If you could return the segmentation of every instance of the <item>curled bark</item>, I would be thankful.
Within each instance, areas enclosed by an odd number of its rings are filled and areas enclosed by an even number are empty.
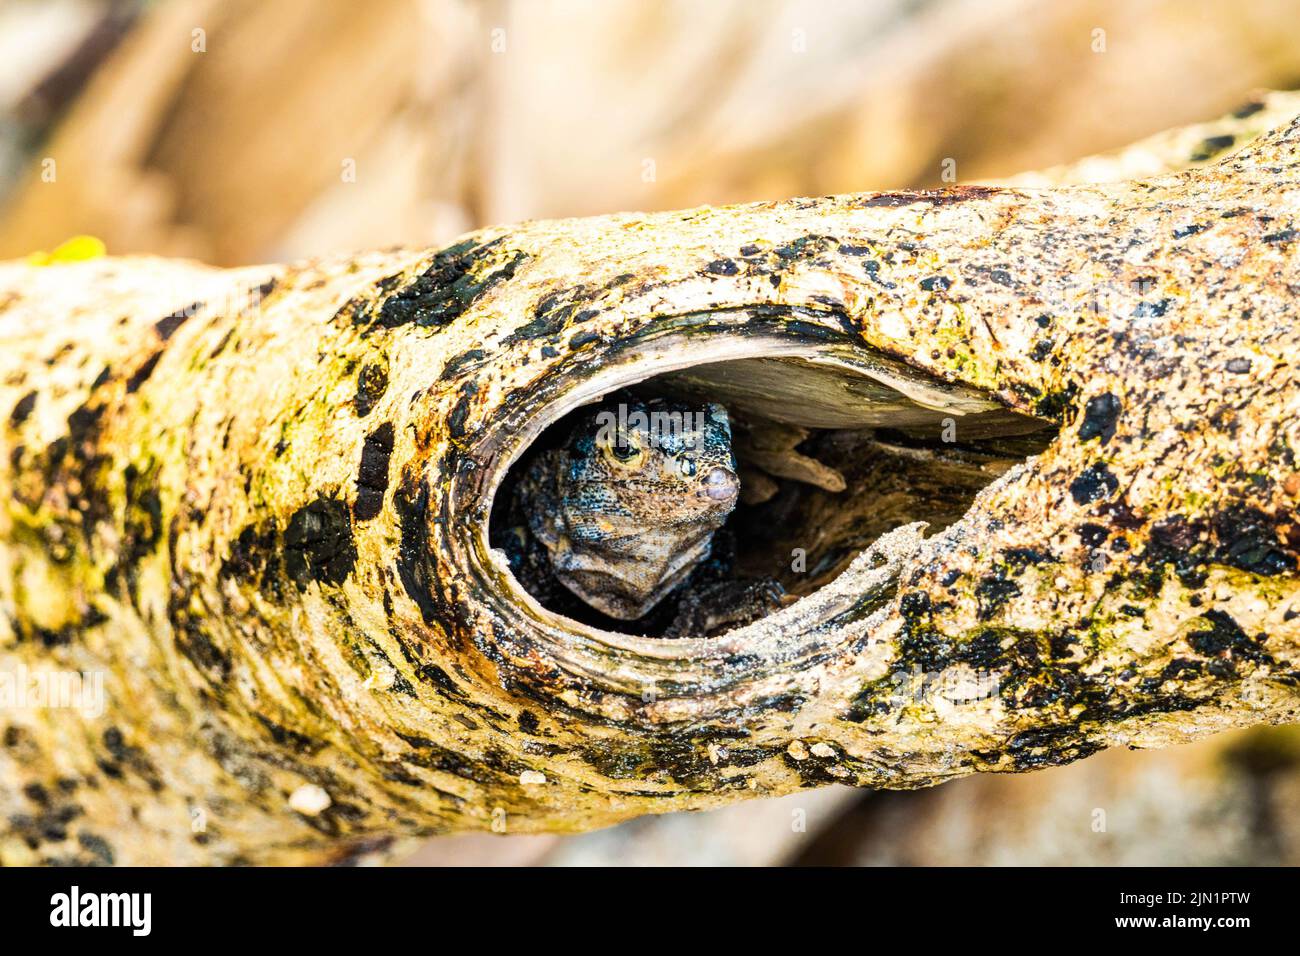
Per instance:
[[[357,856],[401,836],[470,829],[578,831],[632,817],[836,783],[915,788],[976,771],[1020,771],[1072,761],[1108,746],[1156,747],[1243,725],[1296,719],[1299,387],[1295,365],[1300,123],[1293,120],[1212,166],[1141,181],[1042,190],[972,186],[529,224],[484,230],[445,250],[387,252],[294,266],[225,270],[150,258],[0,267],[4,429],[0,665],[104,676],[103,708],[31,706],[0,709],[0,858],[5,862],[294,862]],[[799,427],[845,416],[874,435],[862,454],[906,468],[968,474],[974,500],[895,486],[898,519],[957,509],[938,533],[914,520],[880,534],[795,604],[722,638],[670,640],[600,631],[547,611],[516,583],[489,539],[489,511],[509,467],[550,422],[613,388],[671,373],[740,401],[757,376]],[[1056,427],[1029,459],[951,457],[930,438],[950,426],[961,440],[1028,431]],[[867,510],[881,485],[858,475]]]

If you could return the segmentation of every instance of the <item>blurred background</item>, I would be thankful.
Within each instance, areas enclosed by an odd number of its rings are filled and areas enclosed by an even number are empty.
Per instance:
[[[151,253],[235,265],[404,245],[439,245],[474,227],[523,219],[671,208],[996,178],[1118,147],[1155,131],[1221,115],[1259,89],[1300,87],[1300,0],[368,0],[0,0],[0,259],[52,248],[77,233],[98,236],[112,253]],[[1261,728],[1158,752],[1107,751],[1073,765],[1023,776],[982,775],[918,793],[869,793],[836,788],[708,812],[646,819],[581,836],[462,836],[430,840],[409,862],[469,864],[1300,864],[1300,735],[1295,728]]]

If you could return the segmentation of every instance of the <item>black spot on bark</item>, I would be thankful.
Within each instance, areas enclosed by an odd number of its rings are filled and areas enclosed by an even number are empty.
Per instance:
[[[273,595],[278,592],[278,584],[275,576],[279,569],[279,560],[277,552],[277,533],[273,524],[262,531],[251,525],[244,528],[230,546],[230,554],[222,563],[219,574],[224,577],[231,577],[244,583],[259,583]]]
[[[730,276],[738,273],[739,269],[736,263],[729,259],[718,259],[708,264],[706,270],[711,273],[719,275]]]
[[[911,190],[897,191],[879,194],[864,201],[859,205],[866,207],[900,207],[922,202],[935,206],[949,205],[975,199],[985,199],[996,195],[1000,191],[992,187],[970,185],[938,190]]]
[[[190,318],[197,313],[204,307],[205,303],[197,300],[178,312],[166,316],[155,323],[155,329],[161,340],[165,342]]]
[[[1090,523],[1085,523],[1079,526],[1078,531],[1081,541],[1087,548],[1098,548],[1109,538],[1109,529],[1101,525]]]
[[[1211,556],[1211,549],[1207,540],[1208,530],[1202,525],[1191,522],[1181,515],[1175,515],[1157,522],[1152,527],[1149,541],[1139,559],[1152,569],[1147,581],[1149,591],[1154,594],[1158,592],[1166,566],[1172,566],[1180,582],[1187,588],[1198,588],[1203,585],[1206,578],[1205,564]]]
[[[216,345],[209,351],[208,356],[210,360],[216,358],[223,353],[235,336],[235,330],[232,328],[227,331]]]
[[[37,391],[31,391],[18,400],[11,413],[10,420],[11,424],[16,427],[26,421],[34,409],[38,396]]]
[[[1300,232],[1295,229],[1288,228],[1275,233],[1268,234],[1263,237],[1263,241],[1269,243],[1286,243],[1295,239]]]
[[[897,284],[881,277],[880,272],[880,262],[876,260],[873,259],[864,261],[863,266],[864,272],[870,280],[883,288],[892,289],[897,288]]]
[[[93,861],[93,865],[112,866],[116,860],[110,844],[104,838],[88,832],[83,831],[78,834],[78,845],[89,854]]]
[[[1065,418],[1066,414],[1072,407],[1077,396],[1078,388],[1076,384],[1071,382],[1064,389],[1044,395],[1035,405],[1035,411],[1038,416],[1059,422]]]
[[[929,617],[932,611],[932,604],[929,594],[923,591],[911,591],[903,594],[900,599],[900,613],[909,624],[914,624]]]
[[[449,360],[439,376],[443,380],[454,378],[466,369],[474,366],[485,358],[485,352],[480,347],[463,352]]]
[[[29,800],[39,805],[48,806],[50,799],[49,794],[45,787],[38,783],[29,783],[23,789],[23,794]]]
[[[428,526],[429,489],[426,483],[421,482],[414,488],[400,486],[394,497],[394,508],[398,516],[401,535],[397,563],[399,577],[407,593],[420,609],[424,622],[431,623],[437,619],[437,608],[428,557],[429,533]]]
[[[1081,506],[1106,499],[1114,495],[1119,487],[1118,481],[1104,464],[1095,464],[1087,469],[1070,483],[1070,492],[1075,502]]]
[[[1089,399],[1085,407],[1083,419],[1078,432],[1081,441],[1086,441],[1099,437],[1103,446],[1115,435],[1117,419],[1122,409],[1119,399],[1110,392]]]
[[[386,422],[365,438],[357,480],[357,499],[353,510],[357,522],[370,520],[377,516],[382,509],[384,496],[389,485],[388,468],[394,441],[394,429],[391,422]]]
[[[457,439],[463,438],[466,432],[466,425],[475,392],[474,388],[471,386],[462,391],[461,397],[457,402],[448,417],[448,431],[452,438]]]
[[[68,432],[66,439],[54,442],[47,449],[46,473],[49,485],[61,484],[69,490],[69,504],[78,513],[87,543],[91,543],[95,526],[108,518],[110,512],[107,498],[101,486],[108,459],[97,449],[100,426],[106,410],[104,406],[87,403],[74,410],[67,420]]]
[[[157,351],[146,359],[127,380],[125,390],[129,394],[136,392],[150,376],[154,370],[161,356],[161,351]]]
[[[1195,149],[1189,158],[1194,162],[1201,162],[1209,159],[1234,145],[1236,137],[1230,133],[1205,138]]]
[[[1172,300],[1166,298],[1154,302],[1146,301],[1140,302],[1134,309],[1132,313],[1132,317],[1137,318],[1151,318],[1163,316]]]
[[[986,619],[994,615],[1008,601],[1022,592],[1015,581],[1008,578],[1001,572],[983,577],[975,589],[979,604],[978,615],[980,619]]]
[[[105,410],[103,406],[91,406],[87,404],[79,407],[68,417],[69,436],[74,449],[93,441],[94,434],[103,415]]]
[[[1044,564],[1056,562],[1056,558],[1048,551],[1040,551],[1033,548],[1009,548],[1001,552],[1007,564],[1017,574],[1033,564]]]
[[[277,278],[273,277],[249,289],[248,300],[241,312],[242,315],[247,315],[261,308],[277,287],[278,283]]]
[[[1278,539],[1273,521],[1258,509],[1242,507],[1225,511],[1216,516],[1212,523],[1218,545],[1214,557],[1215,561],[1247,572],[1268,576],[1283,574],[1296,569],[1296,559],[1285,551]]]
[[[773,249],[775,256],[784,262],[812,259],[826,252],[833,246],[838,247],[838,243],[832,237],[810,234],[796,239]]]
[[[533,319],[510,334],[502,342],[507,345],[559,335],[568,324],[589,320],[597,312],[591,309],[579,309],[580,305],[590,302],[600,292],[584,285],[578,285],[544,294],[536,303],[533,313]],[[623,284],[616,280],[611,287]]]
[[[348,508],[344,502],[337,499],[321,497],[300,509],[291,517],[284,535],[286,572],[301,590],[312,580],[329,585],[340,585],[354,569],[357,557]]]
[[[526,253],[501,249],[502,237],[481,245],[475,245],[471,239],[450,247],[436,254],[430,267],[406,286],[385,300],[373,322],[383,328],[396,328],[409,324],[432,328],[444,327],[465,312],[480,297],[494,286],[513,277],[518,268],[528,257]]]
[[[126,745],[124,737],[120,730],[115,727],[111,727],[104,731],[102,738],[104,745],[114,759],[118,761],[124,760],[127,755]]]
[[[462,691],[444,669],[435,664],[423,664],[417,670],[417,676],[423,681],[436,687],[451,700],[468,703],[470,699],[466,693]]]
[[[324,742],[285,727],[260,714],[253,714],[269,733],[275,745],[301,755],[313,755],[325,747]]]
[[[1232,359],[1227,362],[1225,367],[1228,372],[1236,374],[1245,374],[1250,372],[1252,365],[1252,361],[1248,358],[1241,357]]]
[[[924,197],[920,194],[913,192],[891,192],[874,196],[862,202],[862,206],[868,208],[892,208],[905,206],[924,201]]]
[[[1205,627],[1188,635],[1188,644],[1201,655],[1211,657],[1229,655],[1234,658],[1264,663],[1268,656],[1262,652],[1259,641],[1251,639],[1230,615],[1217,609],[1206,612],[1197,619]]]
[[[358,375],[356,392],[354,403],[358,416],[363,418],[371,412],[385,393],[388,386],[388,372],[382,363],[369,363],[364,365]]]
[[[449,773],[467,780],[486,785],[504,782],[512,777],[517,780],[520,770],[509,771],[493,767],[488,759],[474,760],[465,755],[441,746],[429,738],[398,732],[398,736],[414,749],[403,757],[404,762],[428,769]]]
[[[508,345],[556,334],[563,328],[563,321],[551,314],[540,317],[536,317],[517,329],[502,340],[504,345]]]
[[[231,669],[231,660],[227,651],[218,644],[218,640],[207,628],[201,615],[190,610],[188,598],[179,590],[169,601],[168,614],[178,650],[210,681],[219,684],[228,679]]]
[[[1015,735],[1006,745],[1016,770],[1021,771],[1059,765],[1088,757],[1103,749],[1101,744],[1089,742],[1078,729],[1070,727],[1053,727],[1042,730],[1026,731]]]
[[[920,287],[926,291],[947,291],[951,286],[951,280],[945,277],[939,276],[933,276],[920,281]]]
[[[134,602],[136,597],[140,562],[155,551],[163,535],[163,521],[161,497],[152,471],[143,472],[133,463],[124,468],[125,511],[123,518],[123,535],[114,577],[115,585],[125,585],[128,594]]]
[[[36,638],[46,648],[66,646],[70,645],[77,634],[76,628],[71,625],[66,625],[57,629],[52,629],[36,626],[31,626],[29,631],[23,628],[16,629],[20,640],[30,637]]]

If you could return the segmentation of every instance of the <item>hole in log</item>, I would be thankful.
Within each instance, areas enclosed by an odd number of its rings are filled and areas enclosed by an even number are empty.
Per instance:
[[[496,493],[489,529],[490,545],[504,554],[517,582],[548,611],[599,630],[651,637],[715,637],[805,597],[831,581],[882,534],[912,522],[926,521],[930,535],[959,519],[982,488],[1053,441],[1057,427],[1007,410],[980,393],[937,382],[894,364],[811,351],[807,354],[746,358],[700,364],[628,384],[553,421],[510,468]],[[627,481],[611,496],[603,484],[596,495],[571,483],[602,450],[595,422],[631,429],[602,433],[615,443],[595,477],[630,476],[639,468],[681,463],[670,438],[658,461],[647,460],[641,445],[657,442],[658,427],[690,431],[693,420],[708,431],[707,419],[664,418],[641,433],[631,411],[708,414],[717,405],[725,410],[734,469],[739,478],[739,498],[727,504],[715,530],[684,536],[692,555],[659,564],[667,583],[644,610],[603,600],[610,574],[643,572],[645,562],[607,545],[641,521],[651,530],[657,522],[635,517],[644,500],[624,509],[620,494],[663,495],[660,527],[667,526],[702,486],[703,471],[645,485]],[[596,515],[601,531],[547,518],[565,507]],[[706,442],[687,469],[719,465]],[[555,574],[560,560],[581,572]],[[664,534],[654,544],[676,539]]]

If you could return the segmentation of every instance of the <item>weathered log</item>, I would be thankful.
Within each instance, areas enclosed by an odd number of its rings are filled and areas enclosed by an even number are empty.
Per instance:
[[[1108,746],[1157,747],[1238,726],[1294,720],[1300,708],[1296,504],[1300,483],[1294,294],[1300,282],[1300,122],[1292,121],[1210,167],[1134,182],[1041,190],[972,186],[550,222],[483,230],[450,247],[234,271],[148,258],[0,267],[0,409],[6,409],[0,526],[0,668],[10,693],[0,714],[0,862],[302,862],[356,857],[401,837],[459,830],[563,831],[839,782],[893,788],[921,787],[975,771],[1020,771],[1072,761]],[[894,457],[893,478],[946,463],[970,478],[958,497],[921,488],[908,500],[961,508],[937,534],[914,520],[879,535],[830,580],[772,616],[719,638],[670,640],[596,630],[544,609],[517,585],[488,538],[491,504],[510,467],[550,422],[613,388],[689,369],[687,386],[721,389],[736,403],[759,375],[767,414],[804,426],[843,413],[863,454]],[[34,696],[51,671],[86,675],[82,696],[55,706]],[[1044,425],[1058,429],[1010,468],[1011,435]],[[861,475],[846,494],[868,513],[877,487]]]

